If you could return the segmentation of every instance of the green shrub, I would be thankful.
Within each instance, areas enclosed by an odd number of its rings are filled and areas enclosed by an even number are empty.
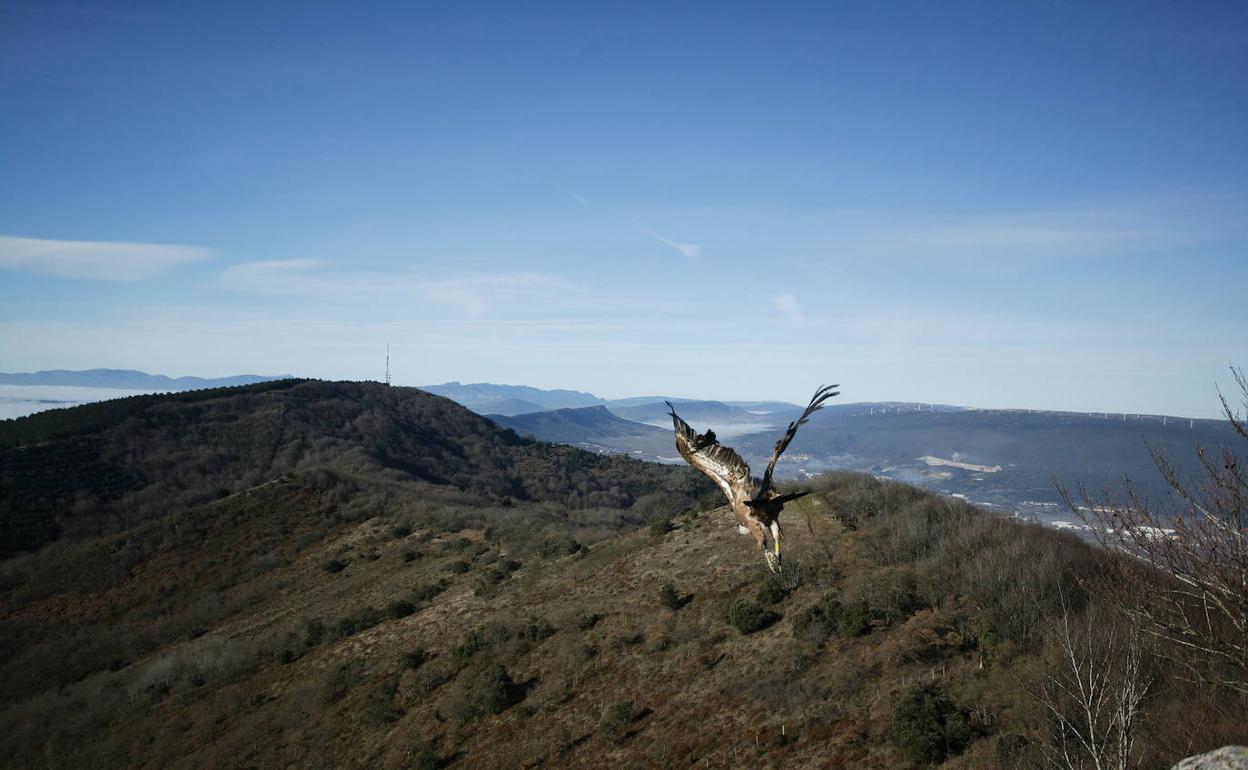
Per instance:
[[[763,629],[775,622],[776,616],[754,602],[743,599],[736,599],[728,607],[725,612],[725,622],[737,629],[742,635],[747,635]]]
[[[492,646],[504,643],[514,638],[515,634],[509,626],[499,623],[490,623],[472,630],[453,651],[453,655],[460,660],[466,660],[479,652]]]
[[[578,629],[584,631],[592,629],[604,616],[598,613],[578,613],[575,622]]]
[[[855,603],[845,607],[841,607],[840,611],[836,618],[835,624],[836,632],[842,637],[855,637],[865,635],[871,631],[870,614],[866,606],[861,603]]]
[[[313,618],[304,622],[304,646],[310,648],[319,644],[325,639],[326,633],[326,628],[324,622],[318,618]]]
[[[915,687],[900,701],[893,711],[889,734],[890,740],[911,762],[936,764],[963,751],[972,739],[972,733],[968,717],[938,683],[926,683]]]
[[[794,619],[792,623],[793,634],[796,638],[809,640],[821,645],[832,634],[832,628],[825,615],[821,604],[815,604],[801,611]]]
[[[871,631],[871,616],[865,604],[860,602],[845,605],[833,594],[828,594],[819,603],[805,609],[793,621],[793,632],[795,636],[821,643],[834,633],[844,637],[854,637],[863,635]]]
[[[423,647],[419,647],[406,654],[401,659],[401,664],[403,668],[416,670],[429,660],[430,656],[429,652]]]
[[[362,708],[362,715],[366,723],[373,726],[379,726],[396,722],[402,715],[402,711],[394,704],[394,697],[397,691],[397,682],[391,678],[387,678],[373,685],[367,692]]]
[[[352,635],[368,629],[380,623],[385,619],[385,615],[381,609],[372,607],[364,607],[349,615],[340,618],[336,626],[337,636],[342,637]]]
[[[468,561],[460,559],[451,562],[445,567],[448,571],[454,574],[462,574],[468,572],[472,569],[471,565]]]
[[[671,583],[666,583],[659,589],[659,601],[662,606],[674,612],[682,608],[685,602]]]
[[[507,578],[507,573],[499,569],[495,568],[481,573],[477,584],[474,588],[474,595],[479,596],[485,596],[493,592],[495,588]]]
[[[523,639],[529,641],[541,641],[553,635],[556,631],[555,627],[544,619],[530,620],[521,630],[519,636]]]
[[[464,691],[464,698],[459,715],[463,721],[482,716],[501,713],[522,699],[522,689],[515,684],[503,665],[493,664],[485,668],[470,679]]]
[[[446,590],[449,584],[445,579],[441,579],[435,583],[423,585],[413,589],[409,596],[409,600],[415,604],[420,605],[430,600]]]
[[[327,670],[323,677],[321,685],[321,697],[324,704],[333,703],[341,699],[349,690],[356,680],[356,675],[350,663],[341,663]]]
[[[408,549],[408,550],[403,551],[402,556],[403,561],[409,563],[415,561],[418,555],[416,551]]]
[[[621,743],[628,737],[633,719],[634,705],[633,701],[621,701],[608,706],[603,710],[598,729],[599,734],[610,743],[615,744]]]
[[[786,598],[791,590],[782,576],[774,573],[768,576],[760,586],[756,596],[758,603],[767,606],[772,606],[781,602]]]
[[[415,606],[410,602],[403,600],[397,600],[388,604],[385,609],[385,615],[391,619],[398,619],[412,615],[416,610]]]
[[[586,548],[573,538],[564,538],[562,539],[549,539],[545,540],[539,545],[538,550],[539,555],[545,558],[574,554]]]
[[[647,522],[647,526],[650,534],[656,537],[661,537],[671,531],[672,527],[672,514],[664,512],[657,513],[649,518]]]
[[[345,562],[335,558],[327,561],[322,565],[324,571],[331,574],[341,572],[347,566]]]
[[[440,770],[445,767],[445,763],[438,753],[435,740],[424,743],[411,757],[410,767],[414,770]]]

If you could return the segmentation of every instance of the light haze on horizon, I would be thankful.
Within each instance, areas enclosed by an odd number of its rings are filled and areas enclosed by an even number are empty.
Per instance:
[[[606,398],[646,395],[804,402],[819,382],[841,382],[842,399],[1217,417],[1217,387],[1233,396],[1228,365],[1248,366],[1248,5],[1233,2],[680,4],[441,3],[271,4],[60,3],[0,3],[0,372],[109,367],[209,377],[248,372],[340,379],[382,379],[387,342],[396,384],[492,382],[589,391]]]

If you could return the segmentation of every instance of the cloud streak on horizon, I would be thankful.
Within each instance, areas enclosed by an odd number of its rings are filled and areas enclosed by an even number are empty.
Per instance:
[[[82,241],[45,239],[0,235],[0,269],[25,273],[63,278],[128,282],[145,280],[178,266],[211,258],[214,254],[211,250],[194,246],[111,241]]]
[[[865,243],[869,248],[905,251],[916,256],[1002,256],[1022,258],[1053,257],[1116,256],[1184,248],[1237,239],[1245,234],[1242,225],[1236,226],[1223,211],[1203,209],[1186,200],[1160,206],[1130,205],[1117,207],[1015,212],[951,217],[935,222],[888,227]]]
[[[478,317],[490,313],[497,305],[545,302],[553,295],[576,293],[580,290],[571,283],[549,275],[532,273],[475,274],[449,278],[428,279],[405,273],[361,272],[337,270],[328,260],[300,258],[241,263],[228,267],[222,275],[219,284],[222,288],[246,293],[303,295],[358,300],[384,296],[404,295],[453,309],[465,316]]]

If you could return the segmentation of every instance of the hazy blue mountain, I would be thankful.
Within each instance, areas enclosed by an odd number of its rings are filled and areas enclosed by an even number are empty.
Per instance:
[[[487,415],[490,419],[523,435],[531,435],[541,440],[564,443],[583,441],[592,437],[661,436],[666,439],[672,431],[620,418],[602,406],[562,409],[510,416],[498,414]]]
[[[449,382],[444,384],[420,386],[422,390],[448,398],[479,414],[495,414],[512,415],[544,410],[585,407],[603,404],[603,400],[590,393],[561,389],[547,390],[526,386],[504,385],[488,383],[470,383]]]
[[[832,469],[859,470],[916,484],[1048,521],[1073,518],[1060,504],[1054,479],[1070,487],[1083,483],[1092,491],[1118,487],[1124,476],[1130,476],[1140,492],[1156,498],[1168,492],[1150,456],[1150,448],[1159,448],[1183,467],[1196,467],[1193,443],[1214,446],[1231,438],[1231,429],[1222,421],[1155,416],[1113,415],[1017,410],[980,410],[957,406],[903,402],[829,404],[802,429],[776,469],[780,478],[800,478]],[[522,434],[606,453],[621,453],[670,462],[677,460],[665,405],[644,403],[632,406],[570,410],[495,419]],[[713,429],[760,473],[784,427],[801,412],[797,406],[759,416],[735,403],[683,400],[676,410],[697,430]]]
[[[738,407],[754,413],[766,413],[783,412],[803,409],[801,405],[780,401],[725,401],[724,403],[730,406]]]
[[[716,401],[683,400],[673,402],[679,415],[697,429],[704,430],[711,426],[720,436],[732,436],[766,429],[773,426],[786,424],[788,420],[800,413],[800,408],[794,408],[788,412],[775,412],[761,415],[742,408]],[[607,407],[618,417],[658,427],[670,427],[671,421],[667,405],[663,403],[646,403],[641,405],[624,407],[614,406]]]
[[[674,403],[678,403],[691,400],[667,396],[640,396],[608,400],[604,403],[610,409],[638,406],[648,404],[662,404],[667,401]]]
[[[0,384],[35,386],[65,386],[158,391],[182,391],[207,388],[236,386],[292,378],[290,374],[274,375],[261,375],[247,374],[218,378],[205,378],[189,376],[173,378],[163,375],[156,375],[134,370],[106,369],[86,370],[51,370],[28,373],[0,373]]]
[[[494,414],[487,416],[501,426],[512,429],[519,435],[549,442],[562,443],[603,454],[626,454],[640,459],[672,463],[680,460],[674,445],[674,437],[671,430],[647,425],[623,419],[613,414],[602,406],[564,409],[512,416]]]
[[[531,401],[514,398],[507,398],[497,401],[478,403],[478,408],[473,408],[465,404],[460,404],[473,411],[487,416],[494,415],[520,415],[538,412],[550,411],[549,409]]]
[[[988,410],[873,404],[855,404],[821,410],[799,433],[776,470],[781,477],[805,476],[834,468],[866,471],[1009,509],[1052,518],[1071,518],[1060,506],[1054,479],[1072,488],[1082,482],[1093,492],[1118,487],[1124,476],[1130,476],[1140,493],[1156,498],[1168,492],[1153,463],[1150,449],[1160,449],[1181,466],[1195,469],[1194,442],[1212,447],[1233,437],[1230,427],[1223,421],[1154,416],[1114,415],[1016,410]],[[737,437],[731,444],[753,464],[765,462],[777,437],[772,431]]]

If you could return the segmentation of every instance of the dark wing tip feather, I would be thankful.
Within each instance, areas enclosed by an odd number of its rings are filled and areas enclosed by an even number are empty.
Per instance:
[[[758,491],[759,496],[772,487],[772,476],[776,462],[792,440],[800,427],[808,422],[811,415],[820,409],[825,401],[839,394],[835,389],[839,388],[839,384],[820,386],[815,392],[803,413],[796,421],[791,422],[782,437],[776,442],[773,453],[765,472],[763,482]]]

